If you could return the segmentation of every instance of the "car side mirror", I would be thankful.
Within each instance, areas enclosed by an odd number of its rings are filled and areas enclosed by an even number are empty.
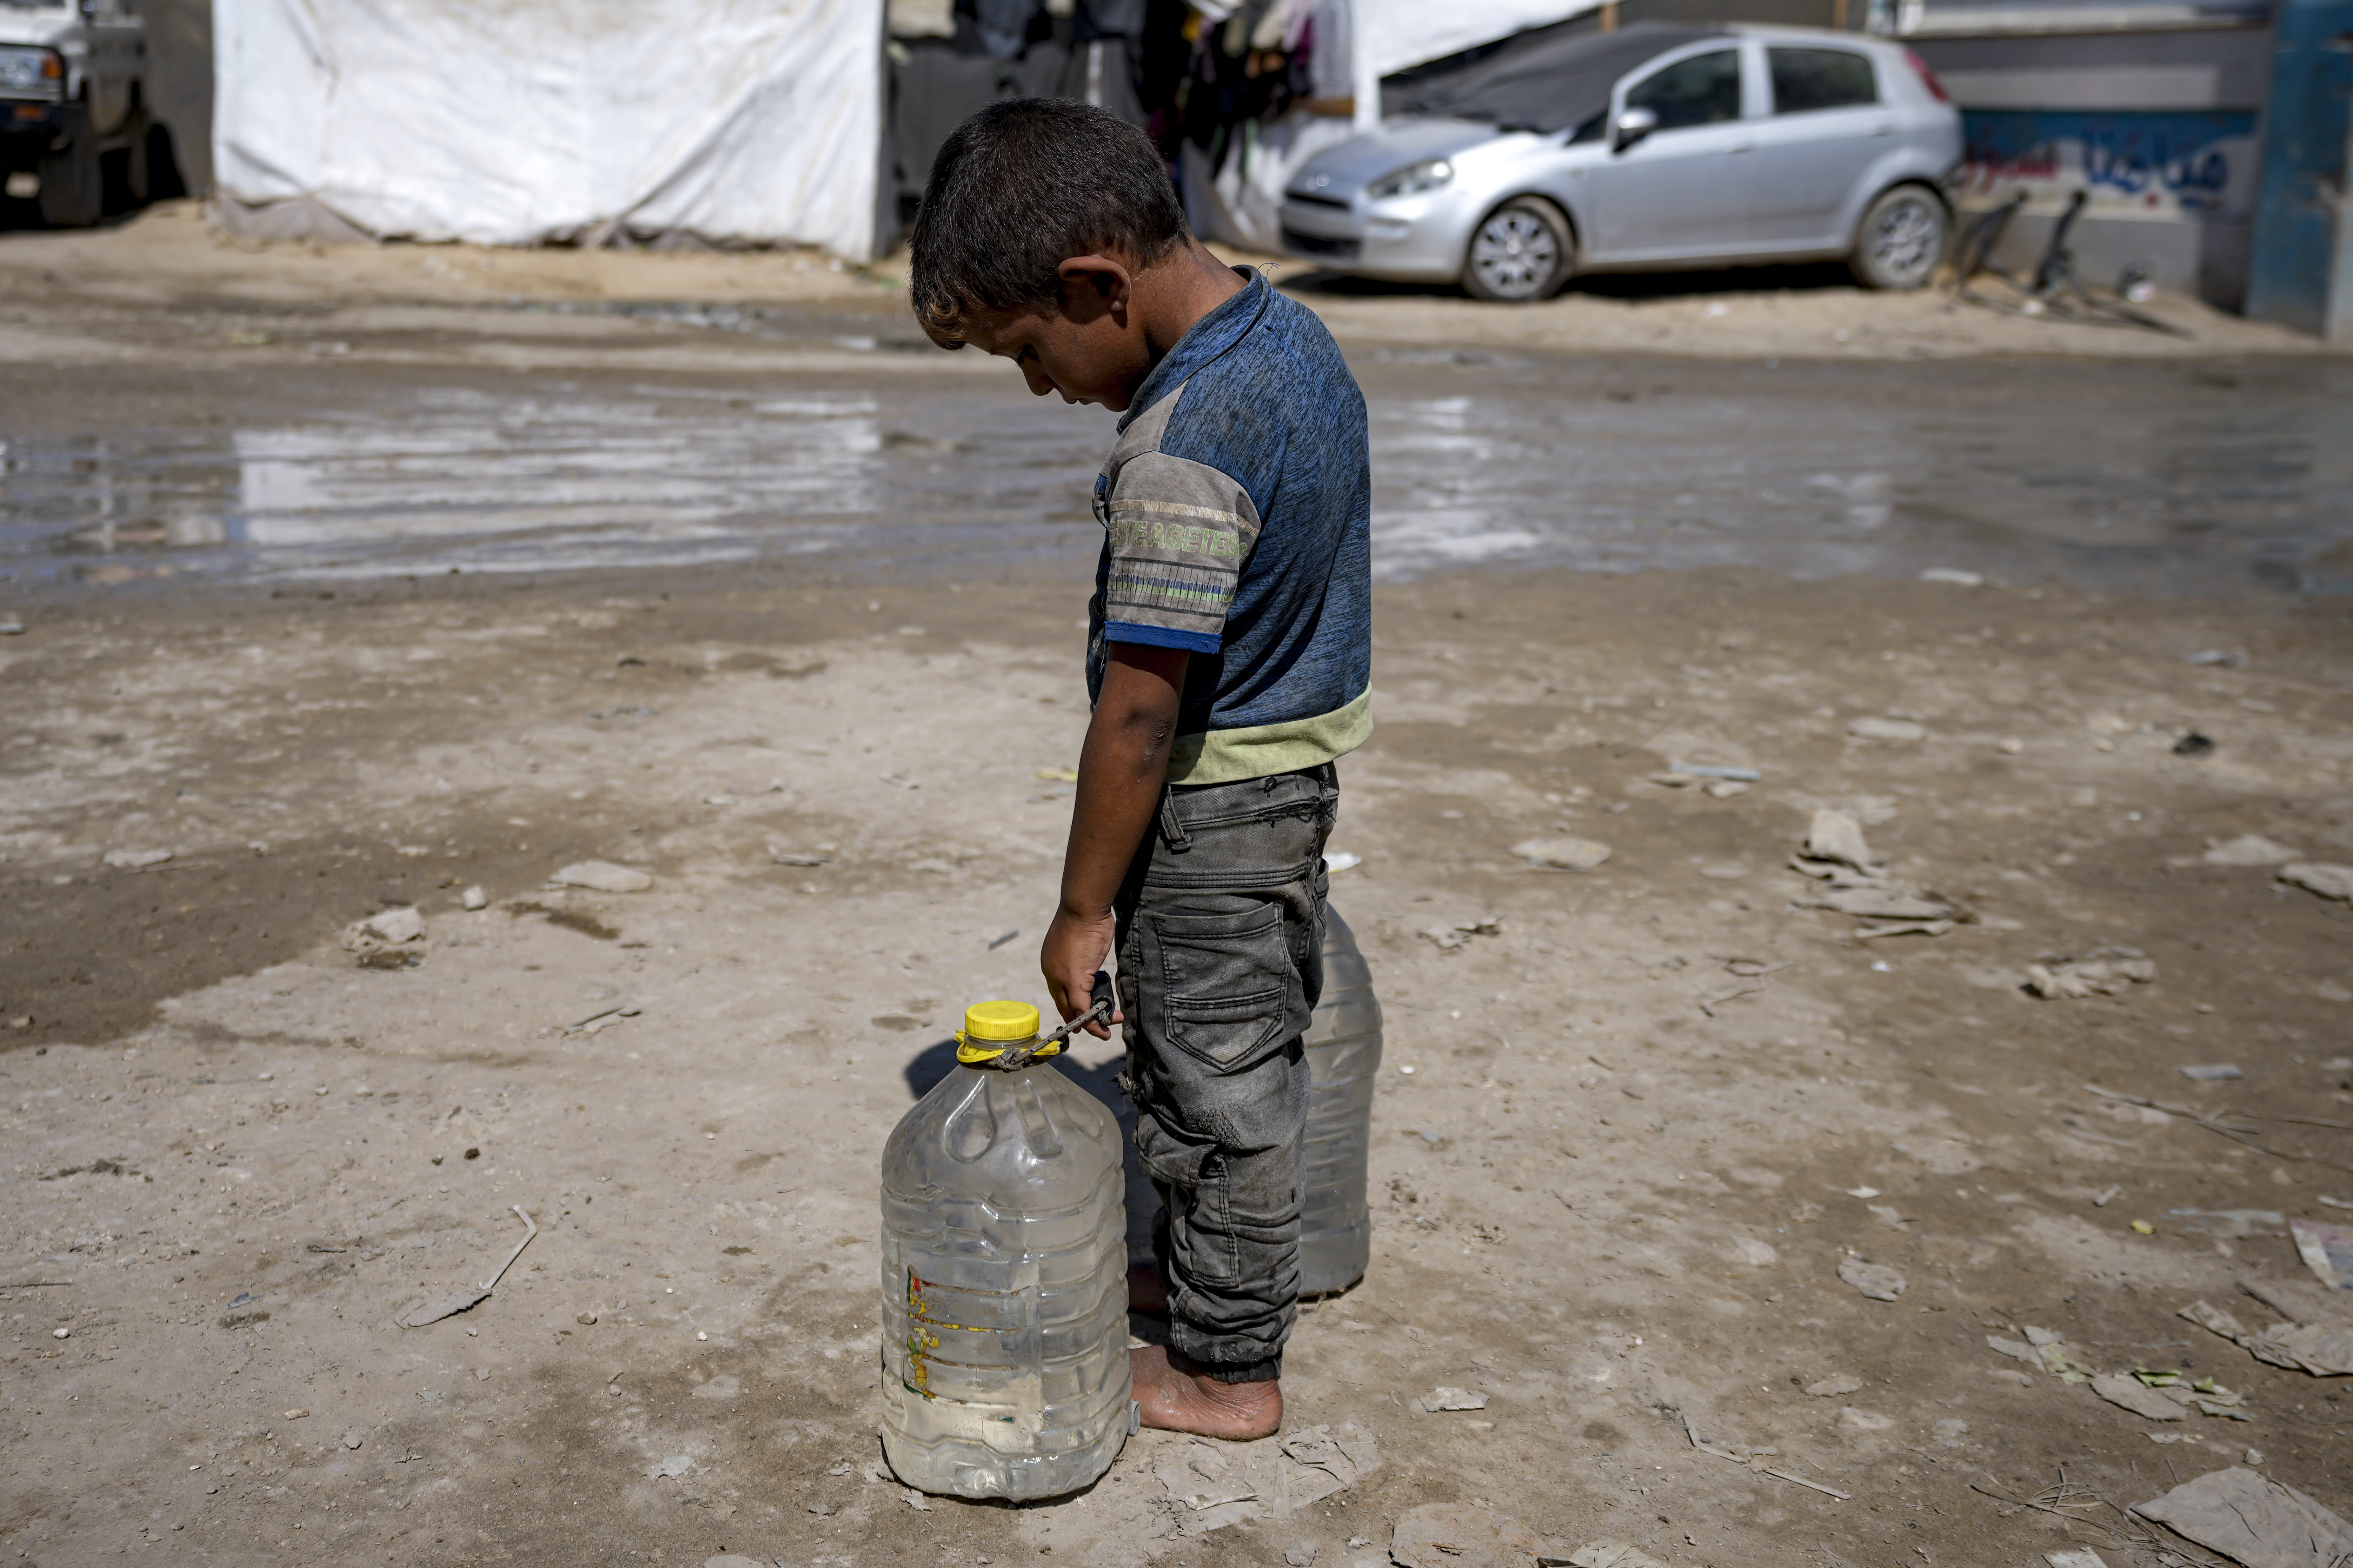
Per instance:
[[[1636,107],[1624,110],[1613,123],[1612,152],[1622,152],[1642,141],[1659,128],[1659,118],[1655,111],[1647,108]]]

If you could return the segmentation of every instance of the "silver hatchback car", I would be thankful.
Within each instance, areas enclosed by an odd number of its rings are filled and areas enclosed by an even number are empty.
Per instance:
[[[1939,186],[1962,155],[1961,117],[1925,64],[1903,47],[1851,34],[1797,28],[1643,25],[1564,38],[1533,38],[1392,96],[1406,112],[1310,160],[1291,181],[1281,213],[1286,250],[1335,270],[1399,281],[1457,282],[1479,299],[1525,302],[1552,296],[1574,273],[1841,258],[1871,288],[1914,289],[1928,282],[1949,244],[1953,214]]]

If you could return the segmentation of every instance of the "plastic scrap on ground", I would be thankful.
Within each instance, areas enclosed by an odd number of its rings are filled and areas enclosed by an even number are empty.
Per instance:
[[[1875,1300],[1894,1301],[1906,1289],[1907,1280],[1899,1271],[1887,1267],[1851,1259],[1838,1264],[1837,1271],[1839,1278],[1865,1297]]]
[[[2137,950],[2119,947],[2097,949],[2083,959],[2053,959],[2029,966],[2026,985],[2031,994],[2044,999],[2079,999],[2095,995],[2118,995],[2135,984],[2154,983],[2157,973],[2155,964]]]
[[[1827,808],[1815,811],[1803,847],[1790,861],[1791,868],[1826,884],[1821,889],[1794,900],[1796,907],[1822,909],[1852,916],[1866,922],[1856,933],[1862,940],[1905,934],[1941,935],[1969,916],[1952,900],[1888,876],[1885,862],[1872,856],[1858,819],[1847,813]]]
[[[2353,1553],[2353,1525],[2298,1489],[2235,1466],[2201,1476],[2148,1501],[2132,1506],[2131,1512],[2163,1525],[2186,1539],[2250,1568],[2333,1568]]]
[[[2353,1227],[2299,1218],[2290,1221],[2290,1230],[2300,1257],[2316,1278],[2331,1289],[2353,1290]]]
[[[2324,898],[2353,901],[2353,866],[2302,862],[2286,865],[2278,873],[2280,879],[2303,888]]]
[[[1377,1444],[1372,1434],[1349,1422],[1335,1428],[1327,1425],[1248,1443],[1213,1445],[1198,1441],[1161,1452],[1154,1471],[1173,1500],[1182,1505],[1178,1523],[1184,1534],[1198,1535],[1257,1518],[1287,1519],[1296,1510],[1346,1489],[1380,1466]]]

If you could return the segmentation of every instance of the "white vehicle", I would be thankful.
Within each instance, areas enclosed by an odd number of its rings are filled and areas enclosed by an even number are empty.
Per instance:
[[[43,218],[55,226],[86,226],[97,222],[104,210],[103,156],[120,149],[125,155],[125,186],[133,204],[147,199],[151,122],[145,84],[147,61],[143,25],[128,0],[0,0],[0,166],[9,195],[22,197],[35,180]]]
[[[1377,130],[1314,155],[1291,181],[1281,213],[1286,250],[1339,271],[1406,281],[1457,281],[1474,297],[1504,302],[1544,300],[1577,273],[1842,258],[1873,289],[1915,289],[1926,283],[1947,250],[1953,216],[1939,184],[1962,153],[1961,118],[1925,65],[1899,46],[1854,35],[1795,28],[1642,24],[1607,33],[1540,40],[1404,91],[1402,112]]]

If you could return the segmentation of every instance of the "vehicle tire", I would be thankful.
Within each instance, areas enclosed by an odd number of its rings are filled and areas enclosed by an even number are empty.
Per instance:
[[[74,102],[64,107],[68,138],[65,149],[40,161],[37,168],[39,181],[38,203],[44,220],[53,227],[85,227],[97,223],[102,215],[102,166],[87,104]]]
[[[1503,204],[1480,222],[1472,237],[1461,278],[1461,287],[1474,298],[1495,302],[1527,303],[1548,299],[1563,286],[1575,268],[1575,238],[1566,215],[1555,204],[1539,197],[1523,196]]]
[[[1934,191],[1921,184],[1899,184],[1880,195],[1867,208],[1858,226],[1854,247],[1849,257],[1850,270],[1864,287],[1883,290],[1913,290],[1928,284],[1944,259],[1951,239],[1953,224],[1949,209]]]

